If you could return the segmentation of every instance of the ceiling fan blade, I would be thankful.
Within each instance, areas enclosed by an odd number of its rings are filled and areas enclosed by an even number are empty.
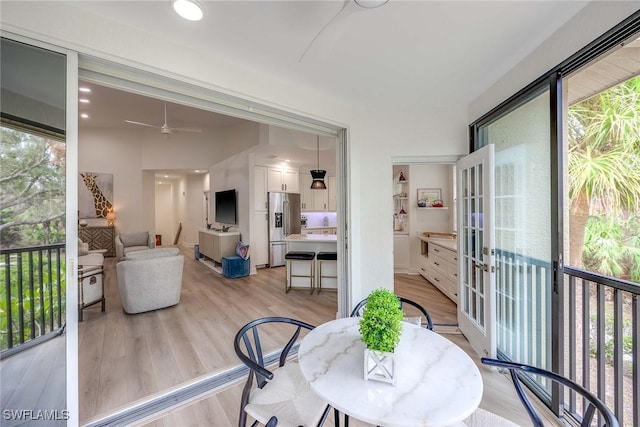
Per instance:
[[[125,120],[125,122],[132,124],[138,125],[155,128],[162,128],[159,126],[157,126],[145,123],[128,120]]]
[[[319,57],[326,57],[331,51],[346,28],[346,24],[349,16],[353,13],[363,9],[356,4],[354,0],[345,0],[341,8],[319,31],[310,42],[297,62],[301,63],[307,55],[313,50],[317,52]]]
[[[184,132],[201,133],[202,131],[201,129],[193,128],[169,128],[173,134],[174,131],[175,132]]]

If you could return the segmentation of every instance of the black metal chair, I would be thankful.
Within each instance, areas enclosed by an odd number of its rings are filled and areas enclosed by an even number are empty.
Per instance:
[[[255,426],[261,423],[268,427],[279,425],[306,426],[321,426],[327,418],[330,407],[315,395],[302,375],[296,361],[288,359],[290,351],[297,342],[303,329],[311,330],[315,327],[299,320],[283,317],[265,317],[249,322],[237,332],[234,342],[234,348],[237,356],[250,370],[242,395],[238,427],[246,427],[247,414],[256,420],[251,426]],[[267,342],[283,335],[290,336],[284,347],[268,354],[264,354],[261,338]],[[277,363],[277,369],[269,370],[266,366]],[[252,384],[255,376],[256,387]],[[338,415],[336,410],[335,418],[338,420]]]
[[[400,307],[403,308],[405,304],[415,307],[422,315],[424,318],[424,322],[421,322],[421,326],[423,326],[429,330],[433,330],[433,323],[431,318],[426,309],[419,304],[411,300],[401,297],[397,297],[400,301]],[[351,313],[350,317],[360,317],[365,306],[367,301],[366,297],[365,299],[359,302],[356,306]]]
[[[584,413],[582,414],[581,427],[591,426],[594,416],[598,413],[600,418],[604,424],[596,424],[608,427],[619,427],[619,423],[612,411],[597,397],[580,385],[566,378],[552,372],[528,365],[487,358],[481,358],[483,364],[500,368],[508,369],[515,388],[519,398],[526,410],[532,422],[535,427],[544,427],[542,419],[528,398],[524,390],[517,372],[524,372],[544,377],[560,384],[566,387],[580,395],[585,399],[584,408]],[[487,411],[478,410],[484,413],[474,421],[464,420],[468,426],[477,425],[498,425],[498,421],[491,421],[494,416],[496,420],[501,417]]]

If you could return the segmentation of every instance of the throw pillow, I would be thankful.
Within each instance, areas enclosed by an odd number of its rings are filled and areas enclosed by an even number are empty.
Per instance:
[[[250,248],[248,244],[245,244],[241,241],[239,241],[236,247],[236,255],[240,257],[246,261],[249,257],[249,250]]]
[[[120,239],[125,247],[136,246],[148,246],[149,233],[147,231],[143,232],[124,233],[120,234]]]
[[[78,256],[81,256],[88,255],[89,251],[89,244],[84,242],[79,238],[78,239]]]

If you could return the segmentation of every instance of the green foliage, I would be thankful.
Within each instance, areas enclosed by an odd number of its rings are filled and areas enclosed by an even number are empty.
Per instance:
[[[10,278],[10,292],[9,305],[7,305],[6,284],[7,265],[1,265],[0,270],[0,296],[0,351],[9,348],[8,330],[12,330],[12,346],[18,345],[21,341],[25,342],[31,339],[32,331],[36,338],[51,331],[49,319],[53,316],[54,322],[54,329],[61,327],[57,322],[59,311],[63,324],[65,319],[66,296],[65,271],[64,257],[61,261],[60,284],[57,283],[58,278],[55,257],[51,266],[51,277],[49,273],[48,259],[42,259],[43,265],[42,276],[39,269],[40,259],[39,253],[33,253],[33,270],[29,272],[29,265],[26,254],[19,263],[17,256],[12,256],[8,267]],[[20,326],[20,312],[22,308],[23,328],[21,333]],[[31,279],[33,283],[33,296],[30,285]],[[11,322],[9,325],[9,309],[11,314]],[[18,282],[20,271],[22,282]],[[31,313],[32,306],[34,311],[33,317]],[[41,321],[44,314],[44,323]],[[57,303],[60,298],[61,304]]]
[[[399,341],[402,328],[401,324],[403,317],[403,312],[400,305],[400,301],[394,293],[386,289],[381,288],[371,292],[367,300],[360,322],[359,330],[362,336],[362,340],[369,350],[385,352],[393,352],[396,346]]]
[[[635,77],[570,107],[568,112],[569,168],[569,195],[571,200],[570,219],[572,230],[571,256],[577,263],[581,259],[585,268],[614,277],[630,278],[635,281],[640,280],[640,268],[638,215],[640,211],[640,77]],[[584,248],[582,244],[582,232],[584,232]]]
[[[622,217],[608,216],[592,216],[588,219],[585,232],[583,259],[583,264],[586,269],[608,276],[626,278],[640,283],[640,216],[634,215],[626,219]]]
[[[0,129],[1,142],[0,147],[0,240],[2,248],[12,248],[64,242],[65,186],[65,143],[61,141],[43,137],[19,130],[3,126]]]

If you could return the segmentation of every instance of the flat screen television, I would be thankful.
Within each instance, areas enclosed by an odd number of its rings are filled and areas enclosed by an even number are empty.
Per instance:
[[[232,225],[236,225],[237,217],[237,203],[236,190],[234,189],[215,192],[215,221],[221,224]]]

